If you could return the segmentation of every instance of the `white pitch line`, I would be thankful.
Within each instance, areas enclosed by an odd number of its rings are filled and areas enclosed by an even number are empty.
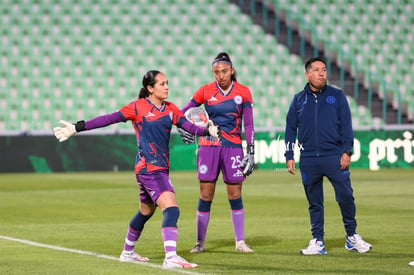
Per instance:
[[[0,239],[2,239],[17,242],[28,245],[38,247],[67,252],[91,256],[110,260],[119,261],[118,257],[92,252],[73,249],[53,245],[49,245],[28,240],[21,239],[5,236],[0,235]],[[153,268],[165,270],[161,265],[152,264],[147,262],[127,262]],[[181,269],[168,269],[168,271],[185,274],[198,275],[205,273],[201,273],[193,272]]]

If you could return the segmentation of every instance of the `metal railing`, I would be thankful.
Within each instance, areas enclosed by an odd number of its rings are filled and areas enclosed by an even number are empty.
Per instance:
[[[399,88],[394,84],[387,82],[383,77],[376,74],[370,71],[369,70],[367,74],[368,90],[368,107],[371,108],[372,104],[372,89],[373,83],[378,83],[379,85],[379,92],[382,92],[382,116],[384,120],[386,119],[387,115],[387,93],[391,93],[392,99],[396,90],[398,104],[397,107],[397,116],[398,124],[401,124],[401,96]],[[387,88],[393,89],[389,92],[387,92]]]
[[[303,57],[305,56],[305,42],[306,42],[304,33],[308,30],[311,34],[314,45],[318,45],[318,40],[317,31],[315,27],[309,22],[306,21],[303,17],[296,13],[292,11],[288,11],[287,16],[288,46],[291,47],[293,43],[292,38],[292,21],[296,21],[298,23],[298,27],[300,34],[301,32],[300,39],[300,56]],[[314,47],[314,56],[318,55],[318,46]]]

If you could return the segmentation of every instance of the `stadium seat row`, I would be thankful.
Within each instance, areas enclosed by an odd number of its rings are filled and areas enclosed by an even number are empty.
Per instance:
[[[298,56],[290,54],[287,48],[277,43],[276,38],[267,34],[247,16],[242,14],[238,7],[223,0],[195,1],[186,0],[94,1],[49,1],[43,0],[30,5],[17,2],[0,7],[3,23],[0,27],[0,38],[4,42],[0,46],[2,66],[0,72],[1,105],[4,111],[0,117],[0,130],[33,130],[50,129],[60,118],[75,121],[114,111],[137,97],[142,75],[150,69],[159,69],[168,75],[170,87],[170,100],[182,107],[198,87],[213,80],[210,62],[219,51],[228,51],[232,58],[237,72],[238,80],[252,89],[255,106],[255,126],[260,127],[283,127],[288,104],[294,94],[303,88],[305,81],[303,75],[303,62]],[[353,112],[359,125],[373,123],[369,110],[364,110],[364,119],[360,118],[358,108],[354,108]],[[130,128],[125,124],[119,124],[118,128]]]
[[[387,82],[392,83],[393,89],[381,86],[382,92],[386,91],[393,94],[393,104],[397,107],[399,92],[402,101],[410,105],[409,98],[414,96],[412,69],[414,65],[414,49],[412,45],[414,37],[414,30],[411,25],[414,20],[414,6],[412,1],[408,0],[395,1],[391,0],[366,1],[356,0],[347,0],[328,2],[323,0],[311,1],[298,0],[293,2],[285,0],[274,0],[283,11],[293,11],[304,17],[306,21],[315,25],[319,39],[325,42],[333,42],[342,47],[344,51],[355,56],[359,67],[365,74],[372,73],[382,77]],[[366,76],[365,85],[369,82]],[[414,116],[412,110],[409,115]]]

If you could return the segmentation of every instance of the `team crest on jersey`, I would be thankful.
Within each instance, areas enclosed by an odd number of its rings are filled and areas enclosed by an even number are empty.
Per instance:
[[[242,102],[242,97],[238,95],[239,96],[235,96],[234,98],[234,102],[237,104],[241,104]]]
[[[328,104],[334,104],[336,100],[334,96],[328,96],[326,100]]]
[[[173,120],[173,112],[171,111],[170,110],[169,115],[170,119]]]
[[[200,165],[199,169],[199,173],[202,174],[206,174],[208,170],[208,169],[207,165]]]

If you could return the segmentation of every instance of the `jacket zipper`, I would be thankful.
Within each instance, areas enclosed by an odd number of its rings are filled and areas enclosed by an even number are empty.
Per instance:
[[[318,101],[318,97],[319,96],[315,95],[315,118],[314,116],[315,122],[315,138],[316,152],[316,156],[319,156],[319,148],[318,143],[319,145],[318,132]]]

